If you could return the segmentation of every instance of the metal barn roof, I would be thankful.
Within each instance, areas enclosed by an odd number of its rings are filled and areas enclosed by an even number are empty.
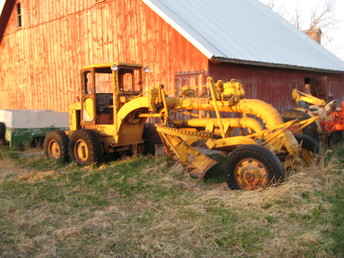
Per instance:
[[[230,62],[283,67],[312,70],[344,72],[344,62],[294,27],[273,11],[256,0],[184,0],[180,1],[172,0],[142,0],[147,5],[186,38],[205,55],[210,59],[217,59]]]

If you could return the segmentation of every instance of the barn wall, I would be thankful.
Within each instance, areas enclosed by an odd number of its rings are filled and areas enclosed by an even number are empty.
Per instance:
[[[305,77],[310,78],[315,82],[313,84],[322,99],[331,96],[335,98],[344,98],[344,75],[319,73],[284,69],[271,68],[250,66],[246,65],[230,64],[219,64],[209,63],[209,75],[214,77],[217,80],[225,80],[236,79],[242,81],[245,86],[247,97],[261,99],[271,104],[280,110],[284,110],[293,107],[291,96],[291,92],[293,88],[297,88],[303,91],[304,81]]]
[[[23,16],[23,27],[18,29],[16,9],[14,7],[0,45],[0,108],[13,109],[50,109],[60,111],[65,111],[70,103],[74,102],[79,93],[80,84],[79,77],[79,69],[83,66],[98,63],[131,63],[148,65],[153,71],[147,78],[149,85],[165,84],[170,94],[175,94],[176,74],[182,72],[195,72],[204,73],[208,66],[208,60],[195,48],[170,26],[166,23],[140,0],[21,0]]]

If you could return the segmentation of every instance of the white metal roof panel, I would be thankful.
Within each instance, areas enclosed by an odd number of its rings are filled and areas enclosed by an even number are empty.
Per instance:
[[[331,53],[287,22],[281,17],[270,9],[256,0],[142,0],[152,9],[186,38],[205,55],[209,58],[222,58],[235,61],[242,61],[248,63],[260,63],[314,69],[334,71],[344,71],[344,62]]]

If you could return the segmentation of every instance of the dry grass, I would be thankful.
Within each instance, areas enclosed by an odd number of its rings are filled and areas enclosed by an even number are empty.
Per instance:
[[[28,256],[43,257],[143,257],[298,257],[336,257],[331,248],[334,240],[326,234],[334,229],[331,223],[331,204],[325,197],[334,193],[334,185],[344,180],[342,170],[335,158],[325,164],[325,160],[308,168],[303,168],[287,178],[286,182],[279,186],[260,191],[249,192],[229,190],[224,182],[213,182],[203,183],[184,174],[183,169],[163,157],[131,159],[110,163],[97,168],[90,167],[81,169],[73,164],[65,166],[58,164],[45,163],[44,158],[36,157],[20,158],[20,164],[10,159],[1,160],[0,187],[0,257]],[[10,175],[14,171],[15,176]]]

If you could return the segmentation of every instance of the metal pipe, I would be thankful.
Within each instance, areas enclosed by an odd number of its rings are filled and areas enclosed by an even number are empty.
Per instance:
[[[228,112],[232,113],[234,112],[253,115],[262,120],[264,126],[268,129],[273,129],[277,126],[283,123],[282,117],[276,109],[271,105],[263,101],[255,99],[241,99],[237,104],[233,105],[226,101],[217,101],[217,106],[220,112]],[[168,104],[176,110],[198,110],[213,111],[214,109],[208,98],[168,98]],[[299,151],[299,148],[297,140],[291,132],[287,130],[283,133],[282,138],[284,145],[290,154],[294,155],[298,155]]]

